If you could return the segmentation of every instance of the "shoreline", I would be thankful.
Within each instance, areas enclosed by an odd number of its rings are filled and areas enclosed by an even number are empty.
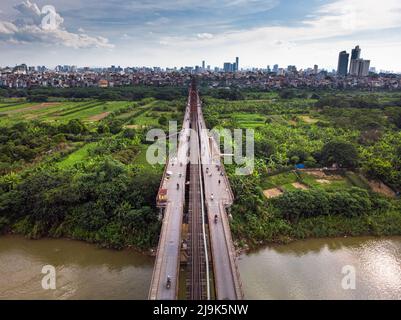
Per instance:
[[[290,245],[294,243],[312,240],[334,240],[358,238],[367,238],[378,239],[382,238],[385,239],[391,237],[401,237],[401,231],[399,234],[385,235],[364,234],[358,235],[341,235],[326,237],[312,237],[293,239],[288,239],[288,241],[268,241],[254,245],[248,245],[245,241],[245,246],[240,246],[237,239],[234,240],[234,245],[237,258],[241,256],[262,250],[269,247]],[[28,240],[36,241],[45,240],[55,240],[74,241],[89,244],[101,249],[116,251],[129,251],[149,257],[155,258],[157,253],[157,247],[150,248],[145,250],[144,249],[140,249],[134,246],[127,246],[119,249],[100,245],[97,243],[85,240],[66,237],[58,237],[60,238],[52,237],[30,238],[22,234],[10,232],[0,234],[0,238],[9,236],[12,237],[19,237]]]

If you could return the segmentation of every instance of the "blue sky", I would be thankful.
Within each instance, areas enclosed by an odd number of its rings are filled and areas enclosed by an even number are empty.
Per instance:
[[[135,1],[119,0],[100,1],[96,0],[9,0],[0,4],[0,65],[13,65],[24,62],[33,65],[43,64],[53,66],[60,64],[73,64],[81,66],[105,66],[113,64],[124,66],[180,66],[200,64],[202,60],[213,66],[221,66],[224,61],[232,61],[238,55],[242,67],[254,66],[263,67],[277,63],[282,66],[293,64],[303,68],[312,67],[315,63],[324,68],[336,68],[338,51],[345,50],[349,51],[358,43],[362,49],[362,57],[371,60],[371,65],[381,69],[401,71],[401,36],[401,1],[397,0],[207,0],[200,1],[184,0],[139,0]],[[40,12],[45,5],[53,5],[57,13],[57,27],[50,30],[44,30],[40,22],[45,15]]]

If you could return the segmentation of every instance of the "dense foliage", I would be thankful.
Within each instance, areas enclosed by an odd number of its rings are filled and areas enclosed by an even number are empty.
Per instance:
[[[49,97],[72,99],[85,99],[89,98],[103,100],[139,100],[146,98],[153,97],[157,99],[170,101],[187,95],[187,87],[162,87],[140,86],[131,87],[126,87],[102,88],[95,87],[85,88],[50,88],[43,87],[39,88],[23,89],[3,88],[0,92],[0,96],[5,97],[27,97],[28,101],[39,102],[43,102],[47,101]]]
[[[297,238],[350,235],[378,235],[401,234],[401,206],[399,200],[387,198],[374,193],[363,180],[374,179],[383,182],[395,192],[401,191],[401,95],[397,93],[354,93],[310,92],[292,89],[275,92],[254,92],[237,89],[204,89],[203,110],[208,127],[255,129],[255,170],[250,176],[235,176],[233,166],[227,166],[236,201],[231,209],[233,231],[236,239],[253,244],[270,241],[286,241]],[[97,100],[75,101],[73,105],[59,106],[40,115],[44,121],[32,120],[24,114],[14,122],[0,126],[0,232],[18,232],[35,238],[43,236],[78,238],[117,248],[131,246],[148,248],[156,244],[160,225],[154,203],[163,167],[151,168],[145,162],[146,132],[151,127],[167,127],[169,119],[181,121],[185,103],[186,89],[171,88],[133,87],[102,89],[93,88],[77,89],[63,89],[1,90],[4,96],[22,96],[36,102],[54,99],[82,99],[90,97]],[[353,174],[347,181],[325,186],[295,174],[296,178],[279,190],[282,194],[273,199],[267,199],[262,192],[276,185],[272,182],[276,174],[293,170],[295,166],[309,168],[339,167],[342,175]],[[15,109],[26,101],[18,100],[2,105],[6,110]],[[111,105],[110,99],[143,100]],[[4,123],[18,115],[10,110]],[[305,190],[296,190],[292,182],[299,182]],[[103,116],[96,120],[90,118],[99,115]]]
[[[162,165],[152,166],[145,161],[147,128],[157,126],[157,118],[164,118],[163,125],[174,117],[181,118],[180,112],[184,108],[179,101],[158,101],[153,98],[139,101],[133,104],[121,104],[122,107],[113,112],[109,112],[99,121],[80,120],[73,117],[80,112],[85,112],[90,107],[104,106],[102,102],[91,100],[70,105],[66,103],[65,109],[57,104],[56,121],[46,121],[32,120],[4,122],[0,129],[0,232],[13,232],[36,238],[47,236],[54,237],[67,237],[94,242],[107,247],[120,248],[131,246],[142,249],[147,249],[156,245],[160,227],[155,200],[161,177]],[[20,102],[12,102],[12,108],[18,108]],[[16,113],[10,113],[10,117],[15,117]],[[51,109],[49,115],[56,114]],[[142,125],[135,125],[138,121]],[[22,102],[22,108],[26,108]]]
[[[297,238],[351,235],[392,235],[401,233],[401,212],[399,200],[394,200],[374,193],[366,181],[370,179],[385,182],[395,193],[401,190],[401,134],[400,130],[401,98],[400,93],[378,93],[374,94],[353,92],[314,93],[298,90],[283,90],[278,93],[248,93],[246,99],[241,101],[225,101],[209,98],[204,99],[204,114],[209,127],[255,129],[255,170],[251,176],[237,177],[233,168],[229,168],[231,182],[236,197],[231,212],[233,217],[232,228],[237,239],[253,245],[269,241],[286,241]],[[341,181],[331,184],[331,181],[304,181],[299,175],[287,184],[286,189],[276,188],[280,195],[268,200],[262,192],[274,186],[275,175],[293,170],[295,164],[307,168],[342,167],[337,174],[342,175],[348,171],[357,172],[352,175],[345,174]],[[292,182],[297,182],[304,190],[293,187]]]
[[[117,248],[132,245],[144,248],[154,245],[157,238],[158,226],[157,214],[153,206],[154,198],[159,182],[159,174],[144,174],[111,158],[105,157],[83,165],[78,169],[65,170],[52,167],[25,173],[18,178],[21,181],[0,180],[1,195],[0,200],[0,216],[3,222],[7,221],[9,226],[17,232],[33,237],[52,236],[57,237],[64,236],[86,240]]]

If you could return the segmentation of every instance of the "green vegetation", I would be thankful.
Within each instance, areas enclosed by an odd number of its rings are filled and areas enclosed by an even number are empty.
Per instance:
[[[3,88],[0,92],[0,96],[7,98],[22,97],[26,98],[30,101],[41,102],[65,99],[96,99],[106,101],[125,100],[129,101],[136,100],[140,100],[146,98],[156,98],[156,99],[172,101],[187,96],[187,87],[177,88],[179,87],[135,86],[136,87],[127,86],[125,87],[101,88],[96,87],[82,88],[59,88],[45,87],[26,89]]]
[[[401,189],[401,93],[335,92],[312,92],[292,89],[274,92],[266,92],[202,88],[205,119],[209,128],[218,127],[233,129],[255,129],[255,170],[250,176],[235,176],[233,165],[226,166],[236,198],[231,210],[233,235],[242,244],[256,245],[271,241],[287,241],[312,237],[356,235],[392,235],[401,233],[401,204],[397,194]],[[170,120],[182,121],[187,92],[185,88],[129,87],[103,90],[98,88],[64,89],[1,90],[4,97],[0,102],[0,232],[16,232],[35,238],[44,236],[77,238],[116,248],[131,246],[144,249],[156,245],[160,226],[154,204],[163,169],[160,165],[150,165],[146,160],[147,141],[146,134],[149,128],[167,128]]]
[[[146,160],[146,133],[148,128],[164,126],[170,120],[182,120],[182,101],[160,101],[153,97],[134,102],[124,101],[103,101],[97,100],[67,101],[45,104],[27,103],[21,100],[0,104],[1,112],[7,112],[0,121],[0,232],[16,232],[33,238],[48,237],[67,237],[89,241],[107,247],[120,248],[130,246],[143,249],[155,246],[159,232],[158,211],[155,207],[155,200],[163,169],[162,165],[150,165]],[[160,117],[166,119],[159,124]]]
[[[331,92],[312,93],[300,90],[284,90],[280,92],[268,92],[264,93],[250,92],[244,94],[245,100],[237,101],[204,97],[204,114],[209,127],[255,129],[255,170],[251,176],[240,177],[235,175],[233,165],[227,167],[236,199],[231,211],[233,217],[232,229],[240,244],[257,245],[261,243],[313,237],[356,235],[401,235],[401,205],[398,195],[401,188],[401,133],[399,124],[401,111],[401,93]],[[307,170],[295,170],[296,164]]]

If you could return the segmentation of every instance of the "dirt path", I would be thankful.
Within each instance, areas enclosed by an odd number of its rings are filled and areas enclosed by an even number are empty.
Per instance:
[[[331,181],[324,179],[318,179],[315,181],[321,184],[331,184]]]
[[[383,183],[379,181],[377,181],[369,180],[368,183],[374,192],[384,195],[391,198],[395,198],[396,196],[395,192],[389,187]]]
[[[61,105],[61,103],[43,103],[36,105],[19,109],[2,112],[0,113],[3,114],[9,114],[7,115],[13,114],[20,113],[28,111],[35,111],[50,107],[57,106]]]
[[[280,189],[276,188],[272,188],[272,189],[265,190],[263,191],[264,195],[268,198],[272,198],[277,197],[283,194],[283,193]]]
[[[103,119],[109,115],[111,113],[109,112],[106,112],[92,116],[87,119],[90,121],[99,121]]]
[[[291,183],[293,184],[291,185],[297,189],[304,190],[308,190],[308,187],[302,183],[297,182],[293,182],[295,183]]]

